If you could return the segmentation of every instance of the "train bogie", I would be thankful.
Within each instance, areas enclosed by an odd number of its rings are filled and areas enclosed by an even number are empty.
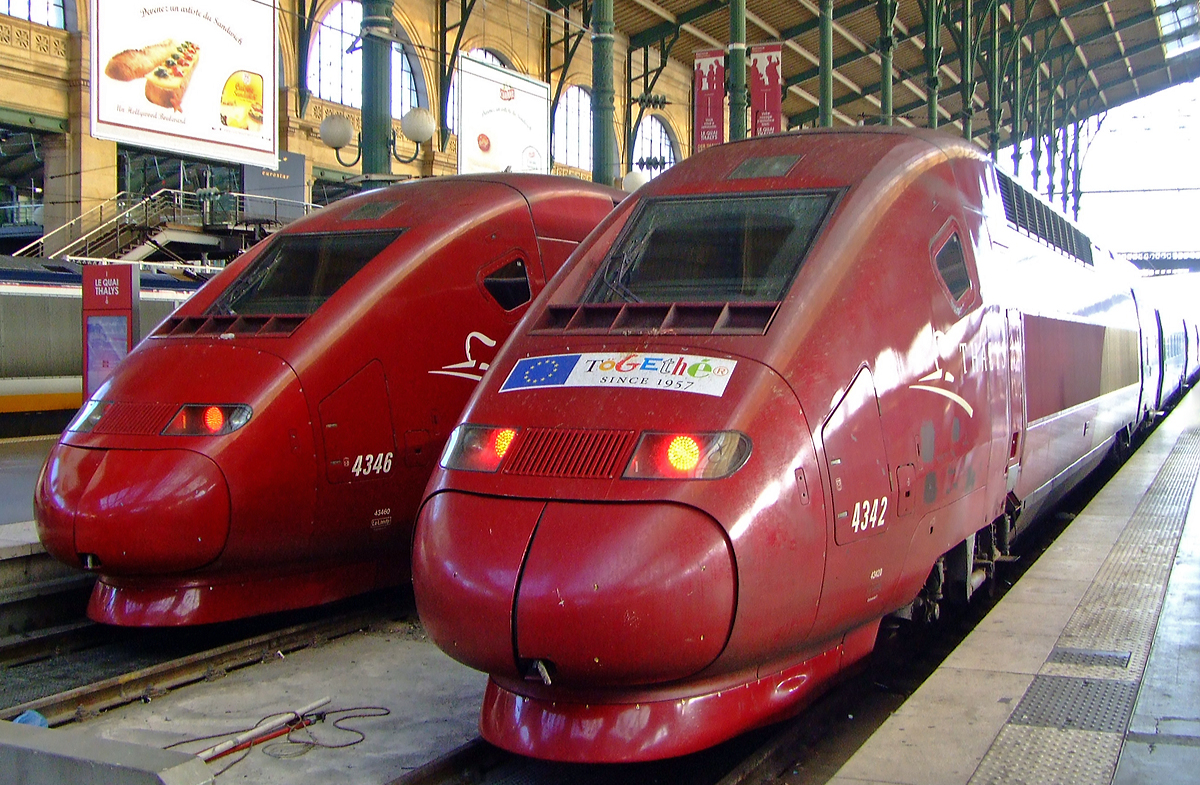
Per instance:
[[[620,192],[564,178],[500,175],[418,181],[346,199],[287,227],[232,264],[154,331],[85,406],[49,457],[35,499],[40,535],[52,555],[100,575],[88,613],[97,620],[123,625],[173,625],[211,622],[322,603],[406,581],[412,520],[424,483],[463,403],[510,330],[570,252],[622,196]]]
[[[679,755],[792,713],[870,650],[882,616],[935,617],[944,602],[965,602],[1040,509],[1078,481],[1138,419],[1144,386],[1132,276],[1113,259],[1095,259],[1090,241],[1059,216],[1026,219],[1047,207],[1003,177],[970,145],[936,133],[861,131],[791,134],[712,148],[649,183],[602,225],[540,300],[469,402],[427,489],[414,537],[414,586],[419,610],[432,638],[453,657],[492,674],[480,722],[486,739],[524,754],[564,760],[619,761]]]

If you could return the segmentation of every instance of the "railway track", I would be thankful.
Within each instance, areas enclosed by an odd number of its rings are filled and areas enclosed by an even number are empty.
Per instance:
[[[159,697],[178,687],[201,681],[218,679],[231,671],[333,640],[367,628],[396,616],[397,603],[382,601],[362,610],[337,613],[283,627],[91,682],[84,685],[14,704],[0,710],[0,719],[12,719],[27,710],[38,711],[54,727],[96,716],[99,712],[131,702]],[[9,668],[44,661],[67,652],[85,650],[146,632],[123,630],[84,622],[44,633],[0,650],[0,661]],[[158,636],[171,632],[153,631]]]

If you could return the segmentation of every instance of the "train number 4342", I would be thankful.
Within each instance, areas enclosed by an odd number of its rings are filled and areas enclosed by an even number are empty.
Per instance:
[[[888,496],[865,500],[855,504],[851,528],[856,533],[861,533],[885,527],[886,523],[885,517],[888,505]]]
[[[386,474],[390,472],[393,462],[393,452],[373,454],[361,454],[356,457],[351,472],[356,478],[376,474]]]

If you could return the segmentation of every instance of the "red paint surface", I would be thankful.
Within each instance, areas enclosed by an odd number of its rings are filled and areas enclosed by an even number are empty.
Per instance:
[[[722,530],[705,514],[678,505],[610,505],[599,518],[585,505],[550,502],[542,514],[522,572],[516,605],[515,638],[520,659],[552,662],[555,680],[565,684],[623,684],[654,683],[689,677],[710,664],[724,648],[732,624],[735,596],[734,564]]]

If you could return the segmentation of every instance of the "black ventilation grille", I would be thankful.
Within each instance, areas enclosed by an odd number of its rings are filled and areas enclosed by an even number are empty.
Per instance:
[[[534,334],[568,333],[597,334],[637,334],[641,333],[705,335],[761,335],[766,332],[778,308],[778,302],[765,303],[701,303],[697,304],[627,303],[587,304],[548,307],[533,330]]]
[[[305,316],[232,316],[221,316],[170,317],[152,334],[154,338],[177,337],[218,337],[224,335],[230,335],[240,337],[288,337],[305,321]]]
[[[1092,245],[1090,238],[1044,203],[1025,190],[1003,173],[997,172],[1002,200],[1007,220],[1051,247],[1056,248],[1088,265],[1093,265]]]

